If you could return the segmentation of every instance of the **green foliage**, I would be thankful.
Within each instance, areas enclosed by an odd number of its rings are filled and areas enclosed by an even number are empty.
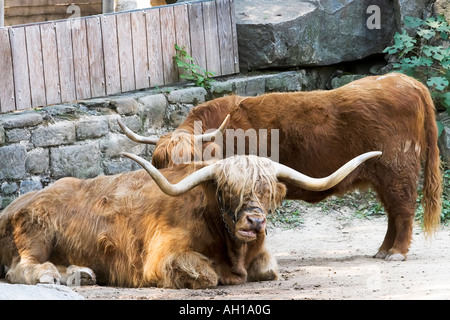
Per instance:
[[[449,90],[450,74],[450,46],[446,45],[450,35],[450,26],[442,15],[437,17],[431,17],[425,20],[413,17],[406,17],[404,23],[406,27],[415,31],[415,36],[410,35],[405,29],[400,33],[394,34],[394,44],[386,48],[383,52],[397,57],[398,62],[393,65],[395,70],[418,79],[427,85],[435,102],[438,107],[446,108],[450,115],[450,94]]]
[[[443,188],[442,207],[442,211],[441,215],[442,221],[450,221],[450,170],[446,170],[444,173],[444,184]]]
[[[267,215],[267,218],[274,226],[279,227],[287,228],[288,229],[300,227],[303,223],[303,218],[301,214],[301,210],[303,209],[300,204],[296,201],[290,200],[283,200],[281,206],[275,210],[277,211],[271,214]]]
[[[195,64],[195,60],[187,53],[184,47],[182,48],[175,43],[176,54],[174,58],[177,65],[182,71],[180,77],[188,81],[192,81],[196,84],[194,85],[208,89],[211,87],[211,83],[215,80],[211,79],[215,74],[206,70]]]

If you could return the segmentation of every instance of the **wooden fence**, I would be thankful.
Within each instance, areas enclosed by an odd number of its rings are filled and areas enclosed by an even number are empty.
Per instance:
[[[100,15],[70,20],[64,20],[7,28],[0,28],[0,113],[97,97],[145,88],[174,83],[180,80],[179,73],[173,60],[175,53],[174,44],[183,45],[199,66],[220,76],[239,72],[236,30],[234,15],[234,0],[206,0],[165,6],[127,12]]]

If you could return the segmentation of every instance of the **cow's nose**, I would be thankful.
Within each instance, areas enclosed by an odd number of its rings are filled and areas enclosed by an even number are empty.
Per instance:
[[[265,217],[249,215],[247,217],[247,221],[248,221],[252,229],[259,231],[264,227],[266,219],[265,218]]]

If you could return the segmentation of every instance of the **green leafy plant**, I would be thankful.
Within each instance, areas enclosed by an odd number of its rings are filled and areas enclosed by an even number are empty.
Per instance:
[[[195,60],[188,54],[184,47],[183,48],[175,44],[176,54],[174,58],[177,65],[182,71],[180,77],[188,81],[192,81],[196,84],[194,85],[208,89],[211,87],[211,83],[215,80],[211,79],[215,74],[206,70],[195,64]]]
[[[300,227],[303,223],[303,217],[301,213],[302,208],[300,203],[296,201],[290,200],[283,200],[281,205],[276,211],[271,214],[267,215],[267,219],[276,227],[281,227],[290,229]]]
[[[447,43],[450,37],[450,26],[442,15],[437,17],[431,17],[425,20],[413,17],[405,17],[404,26],[411,30],[415,35],[411,35],[405,30],[394,35],[394,44],[386,48],[383,52],[396,57],[398,61],[394,65],[395,70],[418,79],[427,85],[438,108],[445,108],[450,115],[450,93],[449,89],[450,77],[450,47]]]

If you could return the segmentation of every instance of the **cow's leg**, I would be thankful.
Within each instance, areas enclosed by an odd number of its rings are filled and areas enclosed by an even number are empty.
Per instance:
[[[192,251],[185,252],[173,253],[163,262],[162,269],[162,278],[158,285],[163,287],[180,288],[200,289],[216,287],[218,283],[218,277],[212,266],[212,262],[202,254]]]
[[[251,263],[248,269],[248,281],[263,281],[274,280],[278,278],[278,269],[276,260],[268,251],[264,250],[257,256],[255,258]]]
[[[57,268],[61,276],[61,284],[64,284],[68,286],[77,286],[94,285],[96,282],[96,276],[93,270],[89,268],[72,265],[68,267],[58,265]]]
[[[48,233],[46,228],[42,226],[42,222],[26,211],[20,211],[13,217],[12,222],[14,241],[19,255],[13,259],[10,269],[5,277],[12,283],[33,284],[42,283],[59,284],[61,277],[55,265],[48,261],[51,253],[53,237]]]
[[[21,258],[19,262],[12,264],[9,270],[6,275],[6,279],[11,283],[16,284],[28,284],[32,285],[40,283],[49,284],[60,284],[61,277],[56,267],[52,263],[48,262],[40,263],[34,259],[30,258],[26,259]]]
[[[397,180],[385,186],[382,191],[379,192],[380,198],[384,205],[388,216],[388,227],[386,235],[382,244],[378,252],[374,257],[379,258],[384,258],[389,261],[394,261],[405,260],[412,240],[412,234],[417,195],[415,178],[397,177]]]

